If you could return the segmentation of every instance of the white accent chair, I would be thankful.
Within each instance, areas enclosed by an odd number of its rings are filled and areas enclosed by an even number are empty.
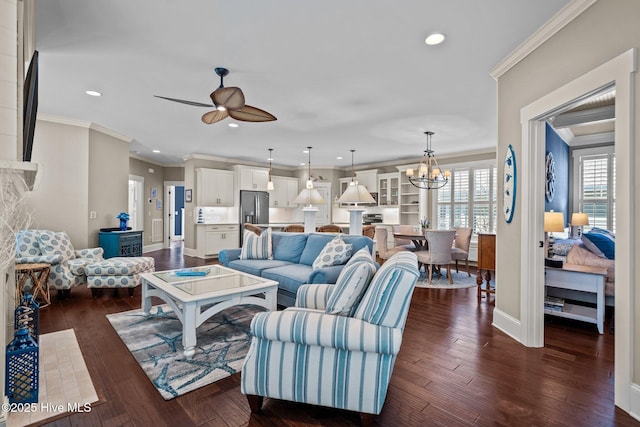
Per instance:
[[[447,275],[450,284],[453,284],[453,279],[451,273],[451,264],[453,263],[452,254],[452,247],[456,232],[455,230],[427,230],[426,234],[426,238],[428,245],[428,250],[415,252],[418,258],[419,266],[424,265],[428,265],[427,277],[428,283],[431,284],[433,271],[434,266],[442,268],[447,267]]]
[[[452,227],[456,232],[454,242],[454,246],[451,251],[453,260],[455,261],[456,269],[456,273],[459,273],[458,266],[458,261],[465,261],[466,268],[468,273],[469,277],[471,277],[468,260],[469,256],[469,252],[471,237],[472,237],[473,229],[469,227]]]
[[[407,251],[410,250],[403,246],[391,248],[388,248],[387,241],[387,229],[383,227],[375,227],[375,239],[377,247],[378,256],[383,262],[388,259],[392,256],[399,252]]]
[[[412,240],[399,238],[394,238],[394,247],[403,247],[409,250],[415,250],[416,248]],[[415,231],[415,227],[410,225],[395,225],[391,227],[393,233],[407,233],[409,234]]]

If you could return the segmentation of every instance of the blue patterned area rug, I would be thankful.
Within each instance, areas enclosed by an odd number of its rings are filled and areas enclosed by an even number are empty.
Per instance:
[[[183,356],[182,335],[182,324],[167,305],[152,308],[152,314],[147,318],[141,310],[131,311],[107,315],[109,321],[122,340],[164,399],[168,400],[219,380],[240,371],[251,340],[249,332],[250,322],[255,314],[265,310],[259,306],[248,305],[231,307],[215,315],[197,328],[197,338],[196,353],[190,361]]]
[[[472,274],[470,278],[466,271],[455,272],[455,268],[452,272],[453,284],[450,284],[448,279],[446,276],[446,269],[444,269],[441,276],[434,274],[430,285],[427,281],[427,277],[423,269],[421,271],[421,275],[416,284],[416,287],[423,288],[446,289],[457,289],[475,287],[477,286],[476,281],[476,275]]]

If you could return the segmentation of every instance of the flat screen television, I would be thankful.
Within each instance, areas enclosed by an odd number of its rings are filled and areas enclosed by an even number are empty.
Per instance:
[[[28,70],[24,85],[23,104],[24,102],[23,115],[23,161],[30,162],[32,153],[33,143],[37,112],[38,102],[38,61],[39,55],[38,51],[34,51]]]

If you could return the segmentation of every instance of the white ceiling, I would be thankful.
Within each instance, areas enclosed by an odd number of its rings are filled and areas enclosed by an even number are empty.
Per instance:
[[[496,84],[488,72],[565,5],[569,0],[455,0],[415,0],[297,1],[133,0],[36,0],[36,47],[40,53],[39,113],[92,122],[134,139],[130,151],[159,164],[176,164],[187,154],[205,154],[267,164],[268,148],[273,148],[274,165],[297,167],[308,158],[301,150],[312,145],[312,166],[350,166],[350,149],[356,149],[355,164],[419,159],[425,147],[424,130],[434,131],[433,147],[437,155],[496,147]],[[240,123],[240,128],[228,128],[231,118],[209,126],[201,122],[200,116],[209,110],[152,97],[156,95],[209,103],[209,95],[220,83],[213,69],[221,66],[230,69],[224,85],[241,87],[247,103],[276,115],[278,121],[265,123]],[[443,32],[447,38],[440,46],[426,46],[423,39],[432,32]],[[98,98],[85,95],[87,89],[104,93]]]

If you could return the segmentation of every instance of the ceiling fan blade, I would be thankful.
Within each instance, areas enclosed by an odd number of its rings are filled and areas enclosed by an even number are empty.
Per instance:
[[[239,109],[228,110],[228,114],[234,119],[241,121],[254,122],[261,122],[274,121],[278,119],[271,114],[263,110],[247,105]]]
[[[155,97],[171,101],[199,107],[206,107],[210,108],[215,106],[211,104],[207,104],[191,101],[172,98],[162,96],[154,95],[153,96]]]
[[[202,121],[207,124],[212,124],[222,120],[228,117],[229,115],[226,111],[214,110],[204,114],[202,117]]]
[[[241,89],[237,87],[220,87],[210,94],[212,100],[216,106],[223,106],[228,109],[238,109],[242,108],[245,104],[245,99],[243,93]]]

